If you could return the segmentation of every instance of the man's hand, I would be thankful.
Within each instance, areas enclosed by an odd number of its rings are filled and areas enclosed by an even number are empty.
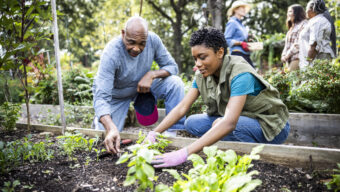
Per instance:
[[[107,152],[109,152],[115,154],[119,153],[120,151],[120,140],[121,142],[120,136],[118,130],[114,130],[110,129],[112,130],[106,132],[106,136],[104,142]]]
[[[145,93],[150,92],[151,85],[153,81],[154,77],[154,72],[152,71],[150,71],[146,73],[143,77],[138,83],[137,88],[137,92],[141,93]]]
[[[151,164],[155,164],[154,167],[156,168],[171,167],[179,165],[183,163],[187,160],[188,154],[187,148],[183,148],[180,150],[175,151],[168,153],[166,153],[162,155],[155,156],[151,163]]]

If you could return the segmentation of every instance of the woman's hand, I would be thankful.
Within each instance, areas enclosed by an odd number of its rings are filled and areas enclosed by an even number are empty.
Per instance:
[[[188,155],[187,148],[182,148],[182,149],[161,155],[155,156],[151,163],[152,165],[153,163],[155,168],[171,167],[179,165],[183,163],[187,160]]]

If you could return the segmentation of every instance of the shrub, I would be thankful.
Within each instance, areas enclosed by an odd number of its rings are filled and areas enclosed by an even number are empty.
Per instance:
[[[0,124],[5,130],[10,131],[14,129],[16,125],[16,121],[18,120],[20,113],[21,105],[8,102],[4,102],[0,107],[0,120],[1,124]]]
[[[278,69],[274,69],[268,72],[264,77],[270,83],[277,88],[284,103],[286,104],[290,111],[324,113],[340,113],[340,96],[340,57],[329,62],[328,60],[316,60],[313,67],[309,67],[305,70],[290,72],[281,71]]]

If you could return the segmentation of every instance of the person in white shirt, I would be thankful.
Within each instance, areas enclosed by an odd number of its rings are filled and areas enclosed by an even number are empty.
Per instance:
[[[331,17],[327,9],[323,0],[312,0],[307,4],[306,11],[307,18],[309,19],[307,24],[301,32],[299,38],[299,49],[300,47],[299,58],[300,62],[299,65],[300,69],[304,69],[308,66],[313,66],[313,59],[330,59],[336,57],[336,38],[334,22]]]

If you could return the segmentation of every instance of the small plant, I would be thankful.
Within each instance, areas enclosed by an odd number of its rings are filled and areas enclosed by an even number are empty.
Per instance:
[[[232,150],[225,151],[217,150],[217,146],[205,147],[202,151],[207,155],[206,162],[197,154],[190,155],[188,159],[192,161],[194,167],[189,170],[188,174],[182,174],[187,180],[183,179],[176,170],[169,169],[165,170],[171,174],[177,181],[170,187],[163,185],[156,186],[156,191],[173,191],[177,192],[182,191],[198,191],[196,192],[213,191],[251,191],[261,184],[261,180],[256,179],[252,181],[252,175],[258,174],[257,170],[247,173],[248,168],[252,167],[251,161],[254,160],[259,159],[258,153],[263,149],[264,145],[259,145],[253,149],[250,155],[245,155],[241,157],[236,155],[236,153]]]
[[[139,139],[137,140],[137,144],[128,147],[128,150],[133,152],[129,154],[128,152],[124,153],[116,163],[117,164],[121,164],[127,162],[129,159],[128,167],[130,167],[127,174],[127,177],[124,183],[124,186],[128,186],[134,184],[137,180],[138,187],[138,191],[144,191],[149,188],[152,190],[154,189],[153,181],[157,181],[157,177],[155,177],[155,170],[150,164],[154,156],[161,154],[159,150],[163,151],[166,146],[171,142],[167,138],[159,133],[156,138],[156,142],[152,144],[148,142],[142,143],[145,139],[145,135],[139,132]]]
[[[0,107],[0,124],[4,129],[8,131],[11,131],[15,128],[16,124],[17,119],[18,120],[20,113],[21,105],[19,104],[12,103],[8,102],[4,102]]]
[[[15,192],[15,187],[19,185],[20,185],[20,181],[19,180],[15,180],[15,181],[12,182],[14,183],[10,182],[12,181],[4,182],[4,187],[2,188],[2,192]]]
[[[325,183],[327,187],[328,191],[329,190],[333,189],[335,192],[340,191],[340,163],[337,164],[338,168],[339,169],[333,169],[333,170],[335,174],[331,176],[333,177],[332,180],[326,183]]]
[[[19,140],[14,141],[5,143],[5,142],[0,141],[0,171],[3,173],[9,172],[12,168],[17,166],[26,161],[34,162],[50,160],[54,158],[54,152],[52,149],[48,149],[48,146],[52,145],[52,143],[44,142],[34,143],[30,141],[31,135],[26,136],[21,141]]]
[[[124,182],[124,186],[128,186],[134,184],[136,181],[138,185],[138,191],[144,191],[149,188],[153,190],[154,186],[152,182],[157,180],[157,177],[155,175],[155,170],[150,164],[154,156],[160,154],[160,152],[156,150],[152,149],[149,149],[149,144],[136,144],[129,147],[128,148],[132,153],[129,154],[128,152],[124,153],[119,159],[116,163],[117,164],[121,164],[126,162],[130,159],[128,166],[129,168],[126,179]]]
[[[173,141],[170,141],[166,138],[168,137],[158,133],[155,134],[157,134],[156,138],[156,142],[148,145],[149,147],[147,148],[152,149],[153,149],[158,151],[162,153],[164,152],[164,148],[168,146]],[[140,130],[138,140],[136,142],[137,144],[141,144],[145,139],[146,138],[145,134],[143,134]]]
[[[97,144],[98,138],[94,138],[87,140],[86,137],[85,139],[81,133],[75,134],[67,133],[63,136],[58,136],[57,139],[60,139],[59,142],[61,145],[62,151],[63,149],[62,153],[67,155],[70,160],[77,160],[73,158],[73,154],[78,150],[85,150],[91,152],[94,146]]]

